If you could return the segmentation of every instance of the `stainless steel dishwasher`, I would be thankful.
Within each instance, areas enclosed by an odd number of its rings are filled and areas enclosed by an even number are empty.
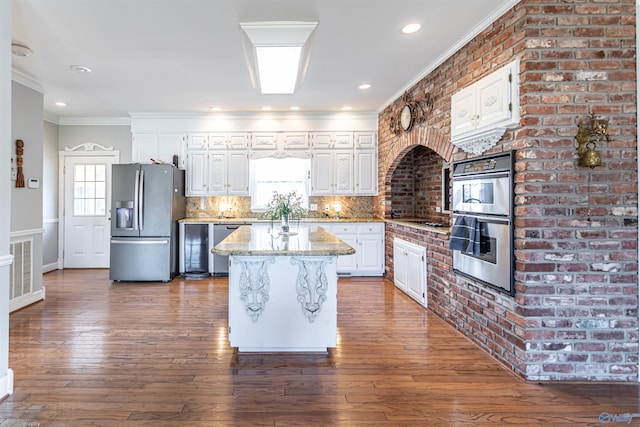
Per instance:
[[[215,224],[213,231],[214,247],[234,231],[244,224]],[[228,264],[229,260],[228,256],[213,254],[214,261],[213,270],[213,276],[228,276],[229,268]]]

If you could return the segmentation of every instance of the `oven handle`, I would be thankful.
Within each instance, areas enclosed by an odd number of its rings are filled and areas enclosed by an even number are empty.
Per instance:
[[[508,225],[512,222],[508,217],[497,217],[483,216],[475,214],[453,213],[455,225],[455,217],[458,216],[473,217],[480,221],[488,223],[492,223]]]
[[[452,175],[452,181],[475,180],[481,180],[493,178],[507,178],[512,174],[509,172],[494,172],[490,173],[471,173],[464,175]]]

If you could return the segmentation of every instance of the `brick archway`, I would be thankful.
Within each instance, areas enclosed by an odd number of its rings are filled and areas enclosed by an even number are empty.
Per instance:
[[[379,161],[380,178],[379,188],[383,190],[380,194],[381,198],[381,213],[384,218],[389,218],[391,211],[391,180],[395,170],[400,162],[406,154],[417,146],[423,146],[430,149],[439,155],[448,162],[452,159],[454,147],[446,137],[438,130],[428,127],[418,127],[412,131],[404,134],[393,140],[392,147],[388,150],[384,156],[380,156]]]

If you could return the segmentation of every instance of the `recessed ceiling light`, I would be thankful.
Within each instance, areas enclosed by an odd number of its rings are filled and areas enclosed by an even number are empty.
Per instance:
[[[297,106],[293,106],[289,108],[291,109],[289,110],[296,111],[300,110],[300,107]]]
[[[216,112],[221,111],[221,108],[219,107],[217,107],[213,106],[215,107],[210,107],[210,111]]]
[[[363,90],[365,90],[371,88],[371,84],[365,83],[366,84],[362,84],[358,86],[358,89]]]
[[[350,106],[343,106],[342,109],[343,111],[347,111],[352,110],[352,107]]]
[[[55,105],[60,107],[64,107],[67,106],[67,103],[61,101],[57,101],[56,103],[55,101]]]
[[[13,55],[21,57],[26,57],[30,56],[32,52],[30,48],[24,45],[16,43],[12,43],[11,46],[11,51]]]
[[[262,111],[271,111],[271,107],[269,106],[263,106],[262,109]]]
[[[414,33],[418,31],[422,28],[421,24],[417,23],[412,23],[405,25],[402,29],[402,33],[407,34],[409,34]]]
[[[73,71],[80,73],[90,73],[92,70],[89,68],[85,66],[79,65],[71,65],[70,68]]]

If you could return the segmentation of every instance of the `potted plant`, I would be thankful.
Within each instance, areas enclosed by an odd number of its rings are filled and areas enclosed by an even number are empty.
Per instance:
[[[274,191],[272,199],[268,204],[263,216],[272,220],[280,220],[283,233],[289,233],[289,224],[291,220],[298,220],[307,215],[308,211],[302,205],[302,196],[297,194],[295,190],[285,194]]]

